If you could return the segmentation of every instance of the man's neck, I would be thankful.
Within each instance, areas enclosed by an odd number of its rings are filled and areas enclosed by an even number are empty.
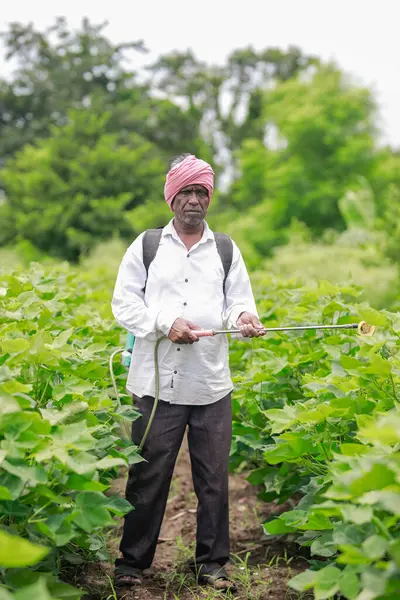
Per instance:
[[[202,238],[205,226],[204,219],[200,224],[193,227],[187,225],[181,222],[174,218],[173,224],[176,231],[178,235],[188,249],[198,242]]]
[[[205,226],[204,220],[199,223],[199,224],[195,226],[191,226],[181,222],[174,218],[173,223],[175,229],[179,236],[183,235],[183,236],[187,237],[192,236],[202,236]]]

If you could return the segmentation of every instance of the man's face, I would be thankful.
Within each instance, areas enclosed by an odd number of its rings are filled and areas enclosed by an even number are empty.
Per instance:
[[[199,225],[205,217],[209,206],[209,200],[208,191],[203,186],[196,184],[184,186],[175,197],[172,204],[172,208],[177,218],[186,225],[193,226]]]

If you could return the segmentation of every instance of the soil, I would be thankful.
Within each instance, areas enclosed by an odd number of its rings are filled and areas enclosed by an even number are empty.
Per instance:
[[[291,508],[288,504],[279,506],[273,503],[267,504],[257,500],[257,490],[246,481],[246,474],[230,474],[230,510],[232,563],[227,568],[238,587],[238,592],[233,596],[241,600],[292,600],[300,596],[288,587],[286,582],[297,573],[308,567],[305,555],[301,556],[299,547],[287,541],[281,542],[266,540],[261,525],[267,518]],[[189,600],[234,597],[228,594],[215,594],[214,590],[199,587],[185,565],[191,557],[195,542],[197,500],[192,486],[189,456],[186,439],[178,458],[155,558],[151,569],[145,573],[143,586],[120,594],[121,600]],[[118,546],[121,535],[122,521],[110,534],[109,547],[111,559],[109,563],[88,564],[73,583],[87,590],[86,600],[103,600],[115,598],[110,582],[113,574],[113,561],[118,555]],[[116,481],[112,492],[124,496],[126,475]]]

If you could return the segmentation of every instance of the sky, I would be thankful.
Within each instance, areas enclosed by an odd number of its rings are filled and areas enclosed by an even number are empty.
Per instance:
[[[109,22],[105,32],[115,43],[142,39],[150,52],[146,56],[135,55],[135,67],[153,62],[161,53],[191,48],[197,57],[211,64],[222,64],[228,55],[235,49],[251,45],[257,50],[272,46],[286,49],[291,45],[299,46],[304,52],[317,55],[324,60],[333,60],[359,84],[366,85],[372,90],[379,107],[379,126],[382,131],[382,141],[400,149],[400,37],[398,30],[400,11],[400,0],[179,0],[113,0],[105,2],[98,0],[11,0],[2,0],[0,14],[0,30],[4,29],[10,21],[33,22],[39,29],[51,24],[55,16],[66,16],[71,27],[76,27],[85,15],[92,23]],[[4,75],[9,69],[0,50],[0,70]]]

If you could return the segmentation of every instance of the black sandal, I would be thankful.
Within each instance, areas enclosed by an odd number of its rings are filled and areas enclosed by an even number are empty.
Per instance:
[[[216,563],[202,564],[198,571],[198,583],[201,585],[208,585],[219,591],[236,593],[237,589],[235,583],[230,579],[225,568]]]
[[[114,587],[118,588],[125,587],[137,587],[143,585],[143,571],[140,569],[121,565],[116,568],[114,575]]]

